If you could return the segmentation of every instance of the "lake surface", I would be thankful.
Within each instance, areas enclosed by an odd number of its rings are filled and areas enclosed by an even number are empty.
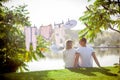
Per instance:
[[[49,70],[53,70],[64,69],[64,65],[65,65],[63,60],[62,57],[62,53],[58,53],[56,54],[52,53],[51,55],[51,53],[47,53],[46,55],[45,53],[46,58],[43,58],[38,61],[29,62],[28,64],[29,68],[30,71],[34,71]],[[113,66],[114,64],[119,62],[120,50],[120,48],[96,48],[95,51],[98,59],[102,67],[103,66]],[[98,66],[94,63],[96,62],[93,62],[93,66],[96,67]]]

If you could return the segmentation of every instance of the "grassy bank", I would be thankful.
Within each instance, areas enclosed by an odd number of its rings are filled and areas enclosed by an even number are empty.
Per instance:
[[[118,68],[112,67],[105,67],[104,69],[96,68],[88,68],[72,69],[68,69],[58,70],[42,71],[29,72],[21,73],[11,73],[3,74],[2,73],[1,78],[0,80],[4,79],[7,80],[120,80],[120,73],[118,73]]]

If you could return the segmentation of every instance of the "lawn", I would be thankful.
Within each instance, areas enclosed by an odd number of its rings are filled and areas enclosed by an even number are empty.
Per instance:
[[[0,79],[1,78],[0,80],[4,79],[5,80],[120,80],[120,73],[118,73],[118,68],[112,67],[106,67],[101,69],[99,68],[87,68],[71,69],[56,70],[42,71],[27,72],[21,73],[13,73],[1,74],[0,77],[1,75]]]

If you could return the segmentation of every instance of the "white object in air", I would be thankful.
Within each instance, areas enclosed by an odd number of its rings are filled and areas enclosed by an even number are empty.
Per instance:
[[[69,29],[75,27],[77,25],[77,21],[75,20],[68,20],[64,25],[64,27]]]

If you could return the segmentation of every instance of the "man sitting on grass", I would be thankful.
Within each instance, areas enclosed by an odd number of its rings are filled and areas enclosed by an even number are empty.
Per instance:
[[[100,67],[100,65],[93,49],[93,48],[86,46],[87,40],[84,38],[82,38],[79,42],[80,46],[77,50],[75,61],[74,67],[79,67],[77,66],[82,67],[93,67],[93,63],[92,56],[98,66]]]

